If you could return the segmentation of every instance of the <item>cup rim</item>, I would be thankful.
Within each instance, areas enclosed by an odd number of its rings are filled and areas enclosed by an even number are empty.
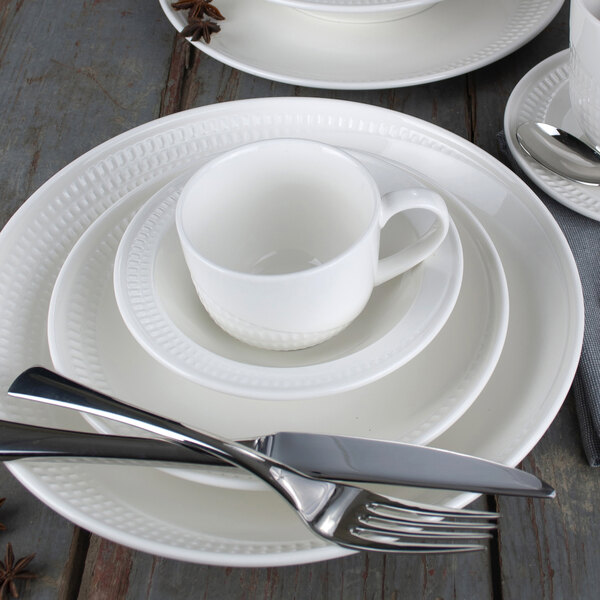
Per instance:
[[[373,176],[361,162],[339,147],[319,141],[303,138],[294,138],[283,137],[258,140],[238,146],[220,154],[203,165],[192,175],[184,185],[176,205],[175,218],[177,233],[183,248],[192,253],[194,257],[215,271],[232,276],[247,280],[272,282],[276,280],[282,280],[309,277],[314,274],[334,267],[366,240],[373,230],[379,223],[381,211],[381,199],[382,195]],[[199,252],[186,233],[182,215],[185,195],[187,190],[203,175],[205,171],[217,164],[230,158],[232,154],[251,147],[278,143],[297,143],[314,146],[325,147],[339,156],[352,163],[357,170],[361,172],[363,178],[369,182],[374,205],[370,221],[360,236],[341,252],[325,262],[310,268],[295,272],[272,274],[257,274],[240,271],[226,267],[208,258]]]

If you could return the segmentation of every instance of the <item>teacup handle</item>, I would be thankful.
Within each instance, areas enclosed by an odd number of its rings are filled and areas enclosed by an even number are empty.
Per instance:
[[[415,188],[389,192],[382,197],[380,221],[380,228],[382,228],[392,216],[400,212],[413,209],[426,210],[434,213],[436,219],[428,231],[414,243],[392,255],[384,258],[379,261],[375,277],[375,285],[381,284],[405,272],[418,264],[432,254],[440,245],[448,233],[450,219],[446,205],[441,196],[434,191],[423,188]]]

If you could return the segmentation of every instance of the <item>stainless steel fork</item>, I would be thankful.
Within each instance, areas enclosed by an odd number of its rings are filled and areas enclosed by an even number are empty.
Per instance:
[[[243,445],[194,430],[174,421],[131,406],[72,381],[42,367],[34,367],[24,372],[14,381],[9,390],[10,395],[85,412],[137,427],[166,438],[190,449],[201,450],[245,469],[263,480],[288,501],[306,525],[315,533],[326,540],[351,549],[406,553],[453,552],[477,550],[485,547],[475,541],[490,537],[497,514],[480,511],[454,510],[406,502],[371,492],[358,487],[310,477]]]

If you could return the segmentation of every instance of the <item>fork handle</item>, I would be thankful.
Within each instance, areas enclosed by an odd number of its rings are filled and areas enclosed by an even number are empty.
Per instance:
[[[246,469],[279,491],[294,506],[298,506],[296,485],[286,486],[286,481],[290,479],[297,480],[307,476],[283,464],[239,443],[215,437],[204,432],[197,431],[173,420],[146,411],[122,402],[64,377],[43,367],[32,367],[17,377],[8,390],[9,395],[84,412],[140,428],[154,434],[164,437],[196,452],[205,452],[217,458]],[[330,484],[323,482],[325,487]]]

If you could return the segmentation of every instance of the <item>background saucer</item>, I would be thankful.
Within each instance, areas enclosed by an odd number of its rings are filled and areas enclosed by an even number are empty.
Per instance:
[[[527,121],[546,122],[583,138],[582,131],[571,109],[568,87],[569,69],[569,50],[567,49],[550,57],[535,67],[524,76],[510,95],[505,111],[504,128],[508,146],[513,156],[520,166],[535,183],[553,198],[573,210],[595,220],[600,220],[600,186],[584,185],[564,178],[543,167],[523,150],[517,141],[516,132],[518,126]]]

